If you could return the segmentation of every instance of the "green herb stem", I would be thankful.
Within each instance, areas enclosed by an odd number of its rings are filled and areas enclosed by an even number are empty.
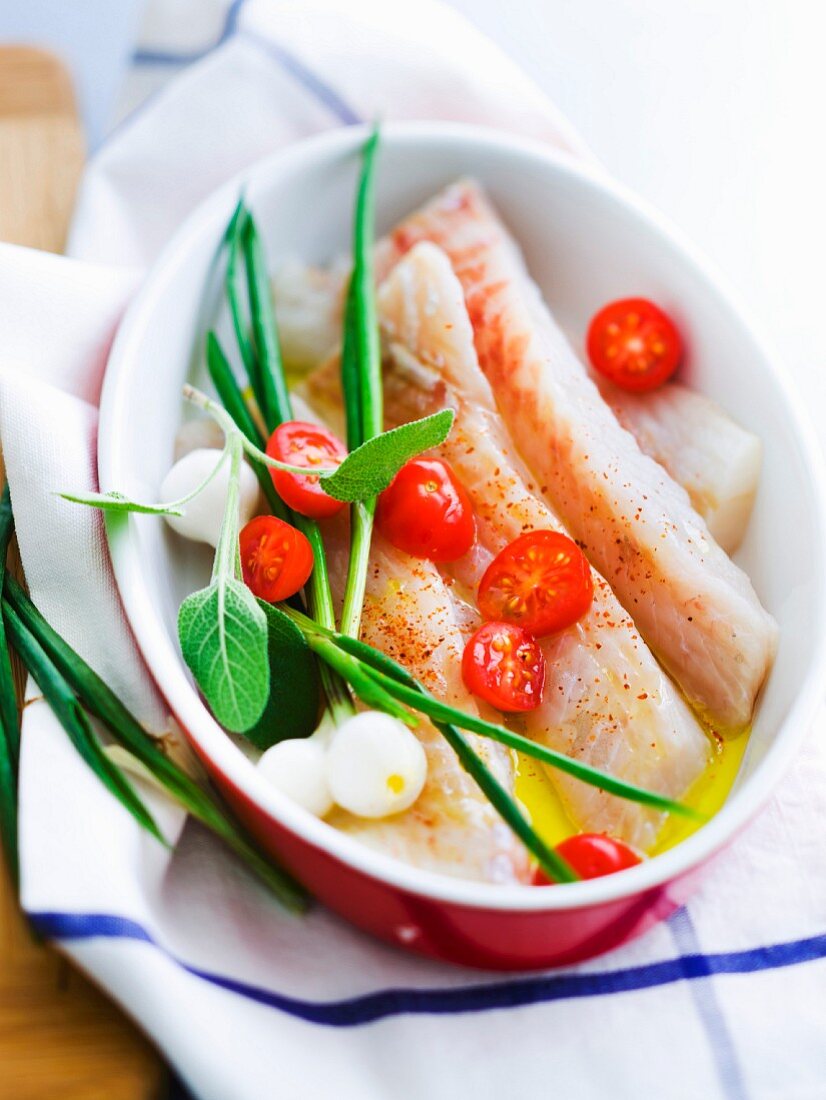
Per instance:
[[[275,470],[316,477],[327,494],[343,502],[362,502],[367,506],[372,506],[375,496],[389,485],[395,475],[408,460],[444,442],[450,432],[454,419],[454,410],[445,409],[423,418],[409,422],[373,436],[348,454],[337,466],[309,468],[275,459],[244,434],[242,438],[243,448],[251,460]],[[210,414],[228,438],[237,427],[227,411],[202,392],[188,384],[183,387],[183,398]]]
[[[28,631],[37,641],[87,710],[103,723],[115,739],[143,765],[185,809],[232,848],[287,908],[297,912],[306,907],[306,893],[290,876],[268,861],[249,841],[221,803],[167,756],[109,687],[48,623],[17,582],[7,577],[4,603],[12,608]]]
[[[548,748],[503,727],[465,713],[438,700],[428,692],[401,666],[391,658],[363,642],[339,634],[332,637],[341,648],[373,668],[383,685],[390,677],[407,688],[404,701],[437,720],[449,721],[467,730],[497,741],[598,788],[622,798],[696,820],[707,820],[704,816],[690,807],[652,791],[618,779],[614,776]],[[428,700],[423,707],[420,699],[413,703],[413,689]]]
[[[421,711],[435,721],[450,721],[464,729],[495,741],[609,793],[653,808],[698,820],[705,820],[699,813],[691,808],[657,793],[626,782],[513,732],[508,729],[444,704],[431,695],[400,684],[385,673],[376,670],[372,674],[379,684],[401,701]]]
[[[310,647],[345,680],[350,683],[361,699],[370,707],[381,710],[397,718],[409,726],[414,727],[418,724],[418,718],[413,715],[379,684],[375,680],[360,661],[343,651],[329,637],[313,632],[306,635]]]
[[[164,844],[165,840],[152,815],[125,776],[109,759],[103,751],[87,719],[70,687],[34,636],[25,626],[9,602],[3,604],[3,615],[13,646],[40,689],[46,701],[81,756],[101,781],[142,826]]]
[[[375,241],[375,164],[379,141],[379,130],[376,126],[362,149],[362,164],[355,209],[353,246],[354,264],[348,296],[343,356],[348,362],[348,383],[351,361],[353,375],[357,375],[360,410],[359,444],[379,434],[383,427],[383,395],[380,345],[373,256]]]
[[[230,472],[225,508],[225,513],[213,562],[212,581],[229,577],[240,578],[241,574],[239,555],[239,523],[240,489],[239,482],[242,457],[242,439],[240,431],[233,427],[232,433],[227,439],[227,449],[229,454]]]
[[[0,621],[0,724],[15,775],[19,764],[19,725],[13,673],[7,641]],[[0,592],[2,590],[7,568],[7,559],[14,529],[14,525],[9,486],[6,482],[0,501]]]
[[[209,413],[212,418],[216,421],[228,437],[239,429],[227,411],[201,391],[187,383],[183,388],[182,392],[185,400]],[[305,467],[291,464],[273,458],[240,432],[243,449],[254,461],[274,469],[306,476],[309,470]],[[321,467],[312,471],[314,475],[321,477],[337,474],[339,467]]]
[[[458,727],[449,721],[434,720],[433,724],[440,731],[456,754],[461,764],[504,820],[535,858],[551,880],[561,882],[576,881],[578,877],[568,863],[537,834],[513,797],[498,780]],[[388,695],[398,694],[397,688],[409,687],[416,700],[410,705],[424,713],[421,701],[433,698],[405,669],[391,658],[357,639],[338,634],[324,639],[330,645],[349,654],[360,668],[360,680],[366,675],[385,689]],[[309,641],[323,659],[328,659],[329,649],[318,645],[310,635],[319,636],[321,632],[305,617],[285,609],[286,613],[307,632]],[[356,692],[369,704],[384,709],[376,698],[362,695],[358,684],[351,680]],[[349,667],[340,666],[343,675],[349,676]],[[380,684],[377,675],[383,675]]]
[[[207,364],[210,377],[224,407],[235,425],[249,442],[262,450],[265,442],[258,429],[246,403],[227,359],[215,334],[211,331],[207,337]],[[270,473],[265,464],[248,454],[250,464],[257,477],[261,489],[273,514],[285,522],[294,523],[294,517],[276,492]]]
[[[17,779],[19,763],[19,719],[14,680],[4,623],[0,614],[0,833],[9,871],[16,887],[19,883],[19,862],[17,828]],[[13,532],[13,519],[9,488],[6,483],[0,502],[0,591],[5,577],[8,551]]]
[[[325,553],[321,534],[317,524],[290,511],[277,494],[267,467],[250,454],[251,463],[270,507],[275,515],[301,530],[310,542],[314,558],[314,568],[310,580],[310,605],[317,620],[328,629],[335,629],[335,615]],[[247,440],[260,450],[264,445],[264,441],[251,415],[229,364],[214,333],[209,333],[207,347],[207,359],[210,375],[226,411]]]
[[[362,165],[355,207],[353,246],[354,260],[345,311],[345,329],[341,362],[342,385],[346,415],[348,448],[352,450],[380,433],[383,427],[383,393],[381,371],[381,356],[373,263],[375,208],[375,164],[380,132],[376,126],[362,149]],[[375,510],[375,498],[353,504],[351,511],[351,543],[341,622],[341,632],[354,637],[359,635]]]
[[[263,247],[254,220],[247,213],[243,235],[252,324],[258,354],[252,366],[242,354],[249,381],[268,431],[294,417],[284,372]],[[213,381],[232,418],[240,428],[246,440],[258,453],[246,448],[274,514],[292,523],[307,537],[313,553],[314,565],[308,588],[310,608],[316,620],[329,629],[335,629],[336,619],[323,539],[317,523],[286,510],[275,491],[266,467],[270,464],[263,450],[265,443],[252,418],[226,360],[214,337],[208,344],[208,362]],[[325,664],[321,665],[322,682],[331,713],[338,723],[355,713],[347,685]],[[244,333],[238,301],[230,298],[236,333]],[[210,359],[210,346],[215,345]]]
[[[461,732],[455,725],[437,721],[433,723],[451,746],[462,764],[503,819],[536,859],[551,881],[562,883],[577,881],[579,877],[567,861],[541,838],[533,828],[516,801],[498,780]]]
[[[113,512],[131,512],[141,514],[169,516],[183,516],[181,508],[203,492],[215,478],[225,462],[227,455],[227,448],[225,447],[212,470],[197,486],[183,497],[168,503],[146,504],[129,500],[118,492],[101,493],[97,492],[81,493],[59,492],[55,494],[65,500]]]
[[[244,291],[242,276],[238,263],[242,250],[242,242],[249,213],[242,197],[238,203],[226,232],[227,260],[225,287],[235,334],[245,368],[250,379],[257,375],[257,369],[255,353],[245,320],[241,301]]]
[[[659,810],[700,821],[706,820],[705,816],[692,808],[658,793],[621,780],[612,775],[539,744],[504,727],[465,713],[440,701],[415,680],[398,662],[368,644],[340,633],[325,632],[324,637],[368,667],[377,683],[400,701],[436,721],[447,722],[505,745],[606,792]],[[319,632],[317,625],[292,609],[286,611],[306,633]]]
[[[340,364],[340,369],[345,418],[346,442],[349,451],[355,450],[364,441],[362,417],[361,394],[361,381],[357,352],[356,329],[356,314],[358,309],[357,282],[352,272],[345,301],[344,320],[344,333]]]
[[[243,241],[252,324],[258,358],[258,369],[249,376],[260,409],[268,430],[272,431],[279,422],[293,418],[281,355],[275,314],[263,245],[252,215],[248,214],[243,234]]]
[[[354,637],[359,637],[366,587],[375,511],[375,499],[365,502],[357,502],[351,506],[351,537],[347,577],[341,616],[341,633]]]

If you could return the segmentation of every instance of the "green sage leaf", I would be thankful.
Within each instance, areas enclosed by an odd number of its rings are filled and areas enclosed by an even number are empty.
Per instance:
[[[243,735],[258,748],[264,751],[278,741],[309,736],[317,725],[320,701],[318,668],[313,654],[302,632],[296,624],[274,606],[258,600],[267,620],[270,691],[267,703],[261,718]]]
[[[349,454],[334,473],[320,477],[325,492],[336,499],[349,502],[369,500],[386,489],[402,466],[412,458],[444,442],[450,432],[454,418],[453,410],[445,409],[425,418],[407,423],[368,440]]]
[[[267,619],[249,590],[242,582],[228,577],[219,577],[208,587],[192,594],[181,605],[178,618],[178,632],[182,653],[217,721],[229,731],[241,733],[248,731],[260,718],[266,705],[269,691],[269,677]]]
[[[70,502],[85,505],[109,512],[118,513],[132,513],[152,515],[164,515],[179,516],[183,515],[182,510],[165,504],[144,504],[133,501],[117,491],[112,491],[107,493],[92,492],[88,493],[76,493],[62,492],[58,494],[61,498]]]

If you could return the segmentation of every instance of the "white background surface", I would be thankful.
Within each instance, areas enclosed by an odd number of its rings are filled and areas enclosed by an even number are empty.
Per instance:
[[[815,419],[826,410],[826,78],[826,4],[821,0],[451,0],[452,5],[498,42],[533,77],[564,112],[608,168],[675,221],[720,269],[800,384]]]
[[[447,0],[508,52],[561,108],[610,170],[671,217],[718,266],[796,377],[816,420],[818,408],[826,411],[826,335],[820,322],[826,297],[826,63],[826,0]],[[123,101],[114,109],[114,72],[140,11],[167,48],[175,48],[175,18],[186,9],[185,24],[206,47],[219,33],[227,0],[73,0],[69,19],[64,0],[0,0],[0,38],[60,42],[74,73],[93,147],[111,119],[135,104]],[[142,68],[134,91],[148,92],[175,70]],[[388,0],[403,26],[416,16],[416,0]]]

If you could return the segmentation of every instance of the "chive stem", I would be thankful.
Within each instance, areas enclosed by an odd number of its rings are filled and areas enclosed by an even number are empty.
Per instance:
[[[538,835],[513,797],[498,780],[457,726],[448,721],[434,720],[433,724],[445,738],[457,756],[461,764],[506,823],[529,850],[552,881],[565,882],[577,881],[578,877],[568,863]],[[410,705],[424,713],[421,700],[433,698],[404,668],[386,655],[362,642],[343,635],[327,636],[328,642],[350,653],[361,667],[361,672],[369,676],[371,667],[389,671],[390,675],[382,677],[389,695],[403,685],[410,685],[416,700]],[[325,659],[328,651],[313,643],[312,636],[321,633],[313,622],[290,608],[284,610],[307,634],[309,643]],[[357,694],[361,694],[358,685],[354,683]],[[348,672],[342,667],[343,675]]]
[[[240,568],[236,568],[239,558],[239,521],[240,491],[239,482],[242,457],[242,437],[240,431],[234,428],[231,435],[227,436],[227,449],[229,454],[230,470],[225,508],[225,521],[222,525],[213,563],[212,578],[213,582],[222,577],[240,577]]]
[[[380,345],[373,259],[375,211],[375,163],[379,140],[379,129],[376,125],[363,148],[362,163],[355,208],[353,246],[354,258],[345,311],[345,330],[341,360],[341,371],[347,427],[347,442],[350,450],[381,433],[383,426],[383,398]],[[341,633],[358,638],[365,593],[376,501],[372,499],[352,505],[350,552],[341,619]]]
[[[235,335],[245,369],[250,379],[257,376],[255,353],[245,320],[242,305],[244,286],[238,262],[242,251],[242,243],[248,216],[248,212],[243,198],[240,198],[226,232],[227,260],[225,288]]]
[[[249,381],[268,431],[272,431],[281,423],[293,419],[293,411],[284,373],[274,308],[272,301],[264,251],[255,223],[247,210],[243,236],[252,325],[256,340],[257,358],[252,370],[245,360]],[[286,518],[303,533],[310,543],[314,560],[308,591],[310,608],[316,620],[329,629],[335,629],[336,619],[323,539],[317,523],[285,509],[274,513]],[[321,668],[322,683],[332,716],[337,724],[354,714],[353,702],[346,684],[322,661]],[[239,411],[233,394],[233,404],[244,422],[240,427],[247,443],[246,452],[264,474],[271,463],[263,450],[264,442],[241,395],[240,402],[247,411],[247,418]],[[230,390],[227,380],[232,370],[225,370],[213,352],[213,360],[224,377],[225,389]],[[270,488],[266,491],[268,502],[275,491],[269,477]],[[230,307],[235,318],[236,309],[231,300]],[[236,319],[236,334],[242,323]],[[264,481],[259,473],[259,484]]]
[[[20,745],[19,724],[13,673],[7,641],[0,621],[0,726],[2,730],[15,775],[18,769]],[[6,575],[8,554],[14,530],[14,523],[9,486],[7,482],[0,498],[0,592]]]
[[[14,648],[37,684],[46,701],[80,755],[102,782],[142,826],[165,845],[165,839],[150,812],[125,776],[105,755],[87,719],[70,687],[33,634],[27,629],[10,603],[4,601],[3,616]]]
[[[265,858],[246,837],[216,796],[202,786],[166,755],[111,689],[47,622],[17,582],[7,576],[4,594],[4,609],[11,608],[28,632],[39,644],[85,708],[104,724],[113,737],[145,767],[185,809],[224,841],[268,887],[286,908],[297,912],[306,907],[306,893],[292,878]]]
[[[209,332],[207,339],[207,364],[210,377],[224,407],[235,424],[250,443],[262,449],[264,442],[246,403],[227,359],[214,332]],[[283,521],[293,523],[292,516],[276,491],[268,470],[263,463],[248,455],[252,469],[255,473],[262,491],[273,514]]]
[[[283,367],[274,308],[262,242],[252,215],[248,213],[243,233],[243,245],[246,262],[248,289],[253,330],[258,358],[258,369],[250,378],[261,413],[270,432],[280,421],[293,418]]]
[[[708,820],[704,815],[684,804],[653,791],[619,779],[612,775],[533,741],[504,727],[465,713],[440,701],[415,680],[403,667],[387,655],[363,642],[340,633],[326,635],[342,649],[368,666],[377,682],[400,701],[437,721],[448,722],[481,736],[487,737],[618,797],[699,821]],[[285,611],[306,634],[321,628],[291,608]]]
[[[311,648],[347,682],[351,684],[358,695],[367,705],[391,715],[413,728],[418,724],[418,718],[413,715],[379,684],[372,677],[361,662],[341,649],[327,636],[314,632],[305,636]]]
[[[17,806],[17,780],[19,765],[19,719],[13,672],[3,620],[0,615],[0,834],[8,868],[15,887],[19,886],[19,868]],[[5,577],[8,552],[13,532],[13,517],[8,482],[0,499],[0,591]]]
[[[375,680],[401,701],[423,712],[435,721],[450,721],[468,731],[493,740],[609,793],[664,811],[698,820],[705,820],[698,812],[687,806],[656,793],[618,779],[608,773],[600,771],[500,726],[442,703],[432,696],[401,684],[383,672],[377,670],[371,673]]]

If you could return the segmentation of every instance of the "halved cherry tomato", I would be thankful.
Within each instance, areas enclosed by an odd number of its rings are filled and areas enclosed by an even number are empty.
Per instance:
[[[492,561],[483,575],[478,592],[478,607],[484,618],[490,620],[503,620],[523,627],[538,638],[564,629],[580,619],[590,607],[593,596],[593,582],[590,566],[585,556],[573,540],[558,531],[535,531],[520,536],[503,549]]]
[[[379,497],[376,519],[380,531],[395,547],[417,557],[437,562],[451,562],[464,555],[472,546],[475,536],[475,521],[472,506],[466,491],[447,462],[436,459],[417,458],[407,462],[398,472],[388,488]]]
[[[240,551],[243,579],[255,596],[268,602],[278,602],[292,596],[302,588],[312,572],[314,561],[310,543],[301,532],[274,516],[264,515],[253,518],[240,532]]]
[[[532,710],[541,703],[546,675],[546,664],[544,656],[534,636],[524,629],[505,622],[488,622],[478,629],[469,640],[463,653],[462,672],[464,683],[470,692],[504,712],[522,712]]]
[[[340,465],[347,454],[344,444],[328,429],[320,425],[299,421],[288,421],[276,428],[268,441],[266,452],[270,457],[289,464],[308,468],[330,468]],[[318,476],[297,474],[271,468],[270,473],[277,492],[288,506],[302,515],[316,519],[332,516],[346,506],[323,491]]]
[[[635,866],[641,862],[641,857],[624,843],[606,834],[580,834],[569,837],[556,846],[556,850],[571,866],[582,879],[590,879],[614,873]],[[550,881],[540,867],[534,871],[534,885],[547,885]]]
[[[661,385],[671,377],[679,365],[683,352],[683,342],[672,320],[658,307],[647,299],[631,298],[612,302],[601,309],[590,322],[587,338],[588,356],[594,368],[622,388],[637,392],[648,391]]]

